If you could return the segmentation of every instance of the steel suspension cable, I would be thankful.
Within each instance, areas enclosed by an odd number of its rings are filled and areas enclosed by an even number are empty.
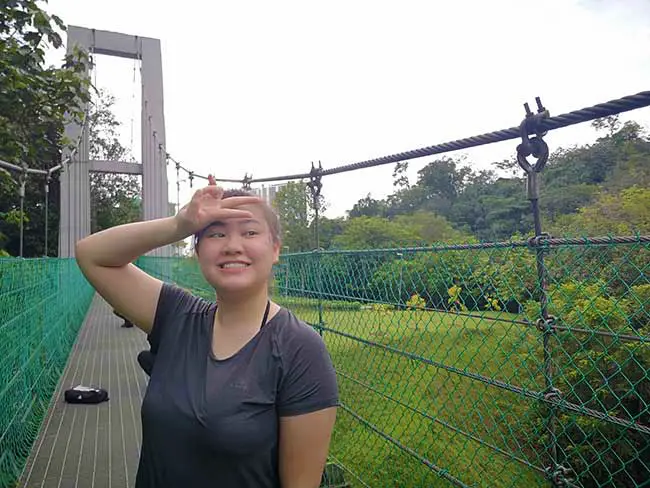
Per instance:
[[[515,126],[478,135],[386,156],[318,171],[319,175],[324,176],[336,174],[424,157],[499,142],[521,138],[521,126]],[[650,91],[643,91],[638,93],[552,117],[548,117],[540,120],[538,129],[549,131],[645,107],[650,106]],[[247,183],[256,183],[295,180],[309,178],[314,176],[313,172],[247,179]],[[215,181],[235,183],[243,183],[245,179],[223,178],[215,177]],[[183,170],[196,176],[207,180],[207,176],[197,174],[181,166]],[[531,125],[526,131],[530,134],[535,133]]]

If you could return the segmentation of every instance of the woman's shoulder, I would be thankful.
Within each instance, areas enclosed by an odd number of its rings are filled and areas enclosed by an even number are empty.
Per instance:
[[[172,310],[177,314],[200,314],[207,313],[211,306],[214,306],[214,302],[206,299],[186,288],[173,282],[164,282],[161,292],[159,306],[171,311]]]
[[[320,336],[316,330],[315,326],[299,317],[291,310],[281,305],[279,310],[274,318],[277,322],[276,332],[285,339],[302,338],[316,337],[320,339]]]
[[[296,353],[301,353],[318,350],[325,349],[325,344],[321,336],[314,325],[300,318],[292,311],[282,306],[274,318],[275,323],[273,329],[273,333],[275,344],[280,355],[285,357],[290,356]]]

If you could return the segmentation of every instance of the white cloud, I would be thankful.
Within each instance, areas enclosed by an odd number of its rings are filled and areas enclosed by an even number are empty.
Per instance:
[[[515,125],[523,118],[523,102],[533,103],[538,94],[554,115],[647,89],[650,76],[650,31],[646,1],[557,0],[542,2],[515,0],[437,2],[423,1],[332,1],[318,4],[295,1],[201,2],[200,6],[168,1],[141,1],[51,0],[47,8],[71,24],[159,38],[162,42],[167,140],[169,152],[199,173],[238,178],[249,172],[257,177],[308,172],[311,161],[321,161],[326,168],[378,157]],[[392,165],[324,178],[323,192],[330,204],[329,216],[340,215],[368,192],[379,198],[392,190]],[[133,82],[128,61],[124,72],[108,65],[98,67],[98,78],[121,98],[120,118],[129,124]],[[515,154],[516,140],[465,152],[473,163],[480,166]],[[594,132],[586,124],[553,132],[546,138],[552,147],[592,141]],[[625,116],[650,125],[650,112],[645,108]],[[411,163],[411,176],[432,158],[424,158]],[[175,199],[175,180],[171,179],[170,194]],[[185,184],[181,199],[191,195]]]

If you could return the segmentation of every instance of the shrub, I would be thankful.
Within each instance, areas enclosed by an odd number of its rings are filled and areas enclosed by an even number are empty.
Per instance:
[[[632,335],[639,323],[648,320],[644,310],[648,305],[648,285],[633,286],[625,298],[610,295],[603,280],[594,280],[590,283],[570,281],[551,286],[548,291],[548,312],[556,318],[556,324],[561,327],[550,340],[554,386],[560,390],[562,399],[577,405],[623,421],[647,425],[650,421],[650,380],[647,375],[650,368],[650,344],[623,340],[621,334]],[[558,409],[557,445],[566,462],[560,460],[560,464],[569,465],[579,476],[582,487],[603,486],[632,487],[644,480],[650,479],[650,445],[647,441],[647,435],[612,422]],[[525,305],[528,318],[534,322],[539,316],[539,304],[531,301]],[[549,414],[549,407],[543,403],[537,409],[537,424],[539,429]],[[552,441],[546,433],[543,440],[546,444]]]
[[[413,294],[406,304],[407,308],[412,310],[415,309],[424,309],[426,305],[426,301],[416,293],[417,294]]]

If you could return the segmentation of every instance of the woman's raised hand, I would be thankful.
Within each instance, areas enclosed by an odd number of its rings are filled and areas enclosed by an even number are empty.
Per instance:
[[[244,205],[257,204],[262,201],[257,197],[231,197],[222,199],[223,189],[217,186],[213,177],[209,174],[208,179],[208,186],[200,189],[195,192],[190,202],[181,208],[176,217],[179,229],[184,234],[189,236],[201,230],[213,222],[233,218],[251,218],[252,214],[248,211],[236,208]]]

